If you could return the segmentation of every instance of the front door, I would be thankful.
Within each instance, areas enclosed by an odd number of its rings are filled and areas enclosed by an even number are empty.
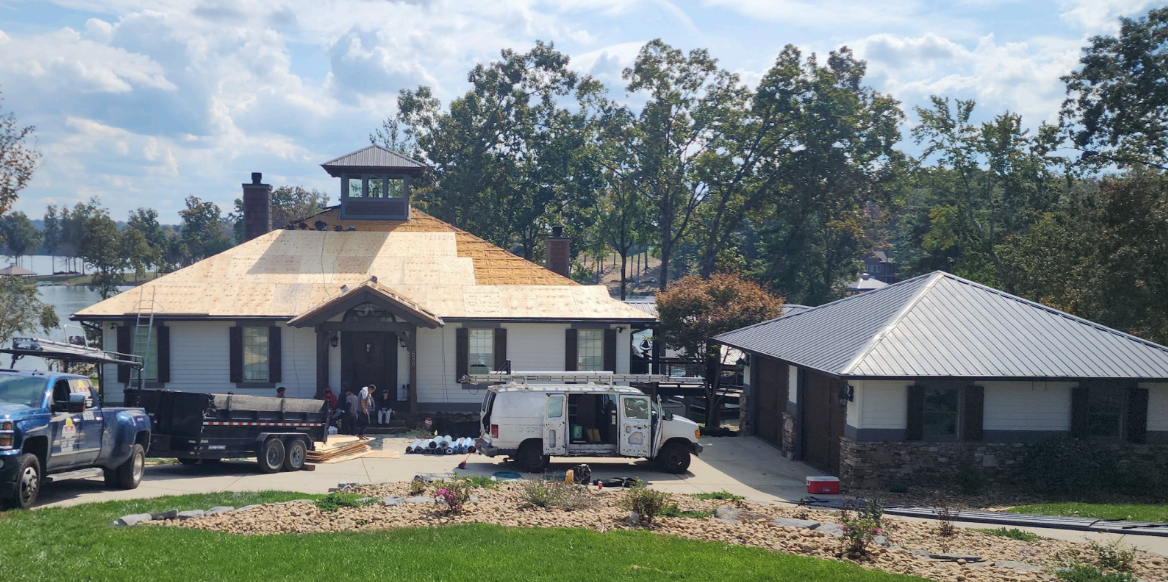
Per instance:
[[[622,395],[620,399],[620,415],[621,425],[619,431],[619,452],[623,456],[646,458],[650,456],[651,431],[650,426],[650,400],[648,396]]]
[[[565,410],[565,394],[548,395],[544,420],[543,439],[545,455],[567,455],[567,416]]]
[[[391,398],[396,397],[397,364],[396,335],[386,332],[342,332],[342,379],[348,382],[355,393],[365,386],[374,385],[379,389],[389,386]]]

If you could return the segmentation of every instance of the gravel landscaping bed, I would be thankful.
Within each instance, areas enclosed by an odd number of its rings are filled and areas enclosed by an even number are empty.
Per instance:
[[[376,502],[367,505],[322,511],[310,501],[269,504],[198,517],[160,522],[170,526],[246,535],[331,532],[410,527],[434,527],[448,524],[485,523],[516,527],[578,527],[602,532],[621,529],[648,529],[661,534],[761,548],[833,560],[852,561],[866,567],[948,581],[1009,581],[1058,580],[1052,570],[1073,561],[1091,563],[1096,552],[1086,544],[1050,540],[1022,541],[960,528],[950,537],[940,537],[937,525],[888,519],[883,522],[882,537],[870,546],[868,557],[855,560],[844,556],[837,513],[789,506],[699,499],[683,495],[671,496],[680,511],[705,517],[659,517],[647,526],[631,519],[629,510],[619,507],[624,490],[586,488],[585,507],[572,510],[534,507],[525,500],[523,483],[503,483],[495,489],[473,488],[473,499],[458,513],[446,514],[440,505],[409,494],[409,482],[352,488],[347,491]],[[1134,575],[1143,580],[1168,580],[1168,558],[1137,551],[1132,562]]]

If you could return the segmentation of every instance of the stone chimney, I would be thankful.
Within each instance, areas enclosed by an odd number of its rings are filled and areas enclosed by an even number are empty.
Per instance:
[[[243,191],[243,200],[244,242],[248,241],[267,233],[271,230],[270,206],[271,192],[271,186],[262,183],[262,174],[258,172],[252,172],[252,183],[242,185]]]
[[[565,277],[570,278],[570,239],[563,236],[562,227],[557,226],[552,228],[552,235],[546,239],[546,254],[545,267],[550,270]]]

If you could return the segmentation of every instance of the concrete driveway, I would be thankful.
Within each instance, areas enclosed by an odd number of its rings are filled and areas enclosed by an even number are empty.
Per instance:
[[[320,464],[311,472],[260,474],[254,462],[224,462],[214,466],[157,465],[147,467],[144,479],[138,489],[126,491],[106,488],[100,478],[80,479],[46,484],[41,493],[39,506],[60,506],[99,501],[227,491],[282,490],[321,494],[341,483],[378,483],[410,480],[418,473],[440,473],[453,471],[467,455],[445,456],[410,455],[403,452],[412,439],[388,437],[372,440],[372,447],[400,452],[399,458],[364,458],[333,464]],[[679,475],[664,473],[652,462],[604,458],[553,459],[549,471],[563,471],[578,463],[588,463],[593,472],[593,478],[639,477],[659,489],[676,493],[692,493],[725,490],[755,501],[797,500],[806,495],[805,477],[820,473],[809,466],[783,458],[777,449],[757,438],[702,438],[704,452],[693,461],[687,473]],[[492,459],[476,454],[470,456],[463,474],[490,475],[497,471],[516,469],[499,458]]]

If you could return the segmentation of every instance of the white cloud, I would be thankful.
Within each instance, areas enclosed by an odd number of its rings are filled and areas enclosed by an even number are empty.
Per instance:
[[[1148,0],[1062,0],[1063,10],[1060,15],[1062,19],[1091,34],[1110,34],[1119,31],[1119,17],[1137,15],[1145,11],[1152,2]]]
[[[115,93],[128,93],[135,87],[155,88],[169,91],[177,88],[167,78],[162,67],[148,56],[131,52],[87,39],[74,30],[67,28],[46,35],[20,39],[16,42],[7,42],[4,58],[0,60],[0,75],[19,77],[31,77],[30,82],[53,91],[69,91]]]

